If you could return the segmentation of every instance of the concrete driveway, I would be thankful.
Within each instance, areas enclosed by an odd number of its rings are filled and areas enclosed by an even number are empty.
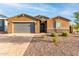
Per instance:
[[[0,35],[0,57],[1,55],[4,56],[19,56],[23,55],[23,54],[29,45],[31,40],[32,40],[32,37],[22,36],[14,36],[4,35]]]

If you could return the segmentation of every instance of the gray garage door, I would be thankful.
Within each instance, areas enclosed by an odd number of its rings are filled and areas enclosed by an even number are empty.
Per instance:
[[[35,23],[33,22],[15,22],[14,25],[14,32],[17,33],[34,33],[35,31]]]

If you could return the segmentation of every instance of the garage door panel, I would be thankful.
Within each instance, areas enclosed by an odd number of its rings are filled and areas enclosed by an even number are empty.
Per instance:
[[[22,23],[24,22],[16,22],[18,23],[14,23],[14,32],[17,33],[31,33],[29,32],[34,33],[35,31],[35,24],[32,22]]]

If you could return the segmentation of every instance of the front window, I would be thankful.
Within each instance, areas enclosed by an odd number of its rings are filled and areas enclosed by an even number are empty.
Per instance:
[[[56,24],[56,28],[60,28],[61,26],[61,22],[57,21]]]

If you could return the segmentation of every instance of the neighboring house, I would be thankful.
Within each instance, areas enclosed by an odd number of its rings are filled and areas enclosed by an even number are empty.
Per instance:
[[[37,19],[33,17],[26,14],[19,14],[21,15],[16,15],[18,16],[11,17],[7,19],[8,23],[8,33],[40,33],[40,23],[39,19]]]
[[[7,30],[7,21],[6,20],[7,16],[0,14],[0,32],[6,32]]]
[[[60,16],[58,16],[47,20],[47,32],[62,32],[66,31],[70,32],[70,23],[69,25],[70,20]]]

